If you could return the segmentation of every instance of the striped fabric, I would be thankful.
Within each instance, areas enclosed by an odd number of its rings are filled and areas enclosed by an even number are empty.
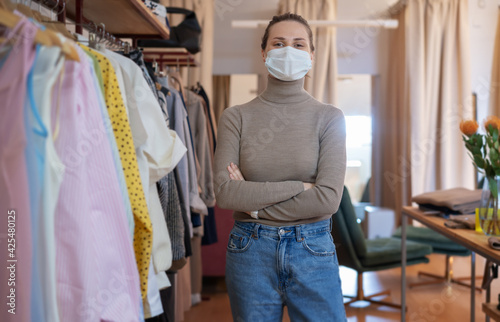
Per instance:
[[[23,119],[27,77],[35,57],[35,52],[33,48],[33,36],[37,28],[26,20],[22,19],[15,28],[4,35],[8,39],[17,39],[11,49],[12,54],[8,55],[1,68],[0,89],[0,202],[1,210],[0,239],[5,267],[1,268],[0,279],[0,293],[4,301],[0,316],[0,321],[30,321],[30,286],[32,245],[31,234],[30,206],[24,149],[26,145],[26,135]],[[11,302],[10,297],[14,299],[15,315],[7,311],[13,308],[5,304]],[[0,49],[10,41],[6,40],[0,45]],[[5,262],[10,259],[17,262]],[[7,252],[10,248],[14,252]],[[10,292],[11,287],[15,292]],[[9,233],[9,224],[11,229]],[[13,279],[9,281],[12,275]],[[23,301],[19,299],[28,299]]]
[[[142,298],[145,298],[147,294],[147,287],[148,271],[150,262],[152,245],[152,226],[148,210],[137,162],[135,149],[132,137],[130,126],[114,70],[107,58],[103,55],[87,47],[86,49],[92,53],[98,58],[103,76],[103,80],[105,91],[105,99],[120,154],[122,164],[126,177],[126,181],[135,221],[134,240],[134,248],[141,284],[141,290]]]
[[[175,180],[174,173],[170,172],[169,174],[157,182],[158,190],[162,207],[167,224],[171,241],[173,255],[172,260],[178,260],[184,258],[186,255],[186,251],[184,241],[184,224],[182,216],[182,212],[177,187]]]
[[[55,87],[55,96],[59,98],[61,107],[53,118],[54,123],[58,122],[60,127],[59,134],[55,143],[57,152],[66,167],[56,210],[55,226],[57,246],[56,265],[58,291],[57,295],[61,321],[138,321],[140,317],[140,293],[139,278],[118,180],[112,154],[95,89],[92,66],[84,52],[78,48],[81,62],[65,61],[64,76]]]

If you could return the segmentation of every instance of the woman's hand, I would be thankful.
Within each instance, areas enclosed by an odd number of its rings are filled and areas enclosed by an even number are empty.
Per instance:
[[[314,187],[316,185],[313,183],[309,183],[303,182],[304,187],[304,191],[305,191]]]
[[[241,172],[237,166],[233,163],[231,162],[229,166],[227,168],[228,171],[232,180],[236,180],[245,181],[245,180]],[[245,212],[253,218],[256,219],[258,219],[258,211],[255,211],[251,212]]]
[[[231,163],[227,168],[228,171],[232,180],[238,180],[245,181],[245,180],[241,172],[237,166],[233,163],[231,161]]]

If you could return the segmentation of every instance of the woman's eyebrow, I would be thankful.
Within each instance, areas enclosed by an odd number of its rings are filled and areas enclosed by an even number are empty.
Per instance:
[[[286,40],[286,38],[284,37],[274,37],[273,40],[275,39],[278,40]],[[305,40],[305,38],[300,38],[300,37],[298,38],[293,38],[293,40],[298,41]]]

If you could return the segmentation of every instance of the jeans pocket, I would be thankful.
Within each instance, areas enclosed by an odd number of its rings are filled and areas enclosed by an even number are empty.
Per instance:
[[[333,256],[335,253],[335,247],[332,236],[331,236],[330,232],[324,232],[313,235],[308,236],[303,238],[302,244],[307,251],[313,255],[318,256]]]
[[[240,253],[245,252],[249,248],[253,241],[252,234],[239,228],[233,227],[230,234],[227,247],[227,252]]]

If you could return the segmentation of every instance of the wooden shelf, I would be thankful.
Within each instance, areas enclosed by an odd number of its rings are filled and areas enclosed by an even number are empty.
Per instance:
[[[198,62],[195,60],[193,55],[188,52],[185,48],[160,48],[145,47],[143,50],[144,60],[152,62],[155,61],[162,66],[187,66],[194,67],[199,66]]]
[[[495,303],[482,303],[482,311],[489,317],[495,321],[500,321],[500,312],[497,308],[497,304]]]
[[[83,5],[83,21],[88,20],[97,24],[104,23],[106,31],[118,37],[127,37],[134,38],[138,37],[169,39],[169,30],[140,0],[77,0],[75,1],[67,1],[67,6],[66,11],[68,18],[78,22],[77,5],[80,1]]]

